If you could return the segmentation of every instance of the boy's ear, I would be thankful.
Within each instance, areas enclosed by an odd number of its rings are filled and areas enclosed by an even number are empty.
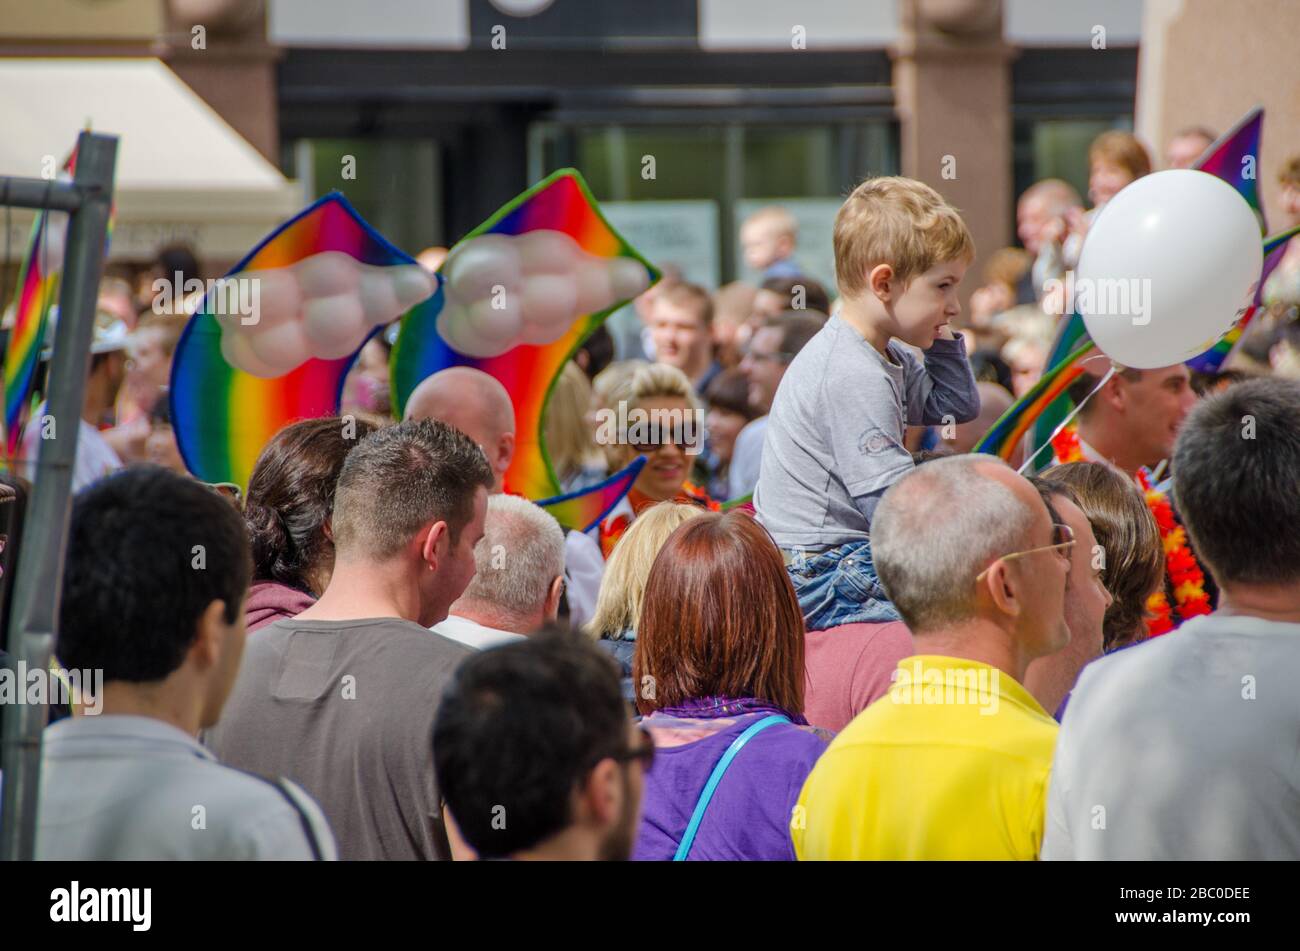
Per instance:
[[[872,269],[868,276],[868,288],[883,302],[889,302],[895,282],[893,268],[887,264],[879,264]]]

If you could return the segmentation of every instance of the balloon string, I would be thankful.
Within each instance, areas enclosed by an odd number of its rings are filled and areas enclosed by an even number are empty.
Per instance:
[[[1106,373],[1097,384],[1075,407],[1053,431],[1047,440],[1032,453],[1021,465],[1017,472],[1023,475],[1026,469],[1043,450],[1051,446],[1052,442],[1078,414],[1095,393],[1101,389],[1116,372],[1116,367],[1112,364]]]

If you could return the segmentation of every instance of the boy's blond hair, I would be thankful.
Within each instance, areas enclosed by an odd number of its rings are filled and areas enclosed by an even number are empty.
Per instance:
[[[870,271],[882,263],[893,268],[895,277],[905,285],[913,278],[939,263],[959,258],[971,261],[975,253],[973,238],[958,212],[935,190],[922,182],[902,177],[878,177],[864,181],[854,189],[837,214],[834,226],[834,247],[837,284],[841,295],[848,298],[860,296],[867,288]]]

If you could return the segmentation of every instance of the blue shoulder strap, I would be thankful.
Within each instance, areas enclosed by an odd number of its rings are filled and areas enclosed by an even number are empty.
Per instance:
[[[761,719],[750,726],[734,740],[722,756],[709,777],[705,785],[674,857],[673,861],[684,861],[688,856],[699,827],[717,787],[723,776],[738,753],[754,736],[766,729],[779,723],[790,723],[789,719],[782,715],[774,714]]]

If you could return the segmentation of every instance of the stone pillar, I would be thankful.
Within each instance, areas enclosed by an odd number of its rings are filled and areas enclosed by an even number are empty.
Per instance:
[[[159,42],[156,54],[215,111],[277,168],[280,164],[278,101],[275,67],[281,51],[267,42],[264,0],[169,0],[167,36]],[[196,48],[195,27],[202,27],[203,48]]]
[[[1002,40],[1002,0],[901,0],[900,40],[890,49],[897,112],[901,129],[901,172],[932,185],[960,209],[976,241],[978,256],[961,287],[964,303],[980,282],[980,269],[990,253],[1013,242],[1012,144],[1010,63],[1016,52]]]

